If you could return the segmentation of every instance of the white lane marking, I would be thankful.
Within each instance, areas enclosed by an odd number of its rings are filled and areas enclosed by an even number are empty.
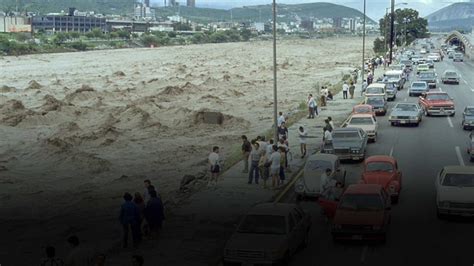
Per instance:
[[[449,124],[452,129],[454,126],[450,117],[448,115],[447,119]]]
[[[467,86],[468,83],[463,77],[463,81]]]
[[[455,148],[458,160],[461,166],[465,166],[464,160],[463,160],[459,146],[456,146]]]
[[[368,250],[368,246],[367,245],[365,246],[364,247],[361,254],[360,262],[363,262],[361,263],[365,262],[366,254]]]
[[[392,157],[394,149],[394,147],[392,146],[390,151],[389,156]]]
[[[439,91],[442,92],[443,92],[442,88],[440,87],[439,86]]]

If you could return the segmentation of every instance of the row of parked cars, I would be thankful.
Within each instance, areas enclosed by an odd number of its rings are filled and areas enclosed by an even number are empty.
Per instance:
[[[397,91],[404,88],[408,66],[401,64],[392,66],[392,70],[385,73],[385,79],[370,85],[365,92],[365,102],[354,107],[352,114],[343,127],[334,129],[332,133],[333,138],[332,145],[325,145],[320,153],[309,156],[305,164],[302,176],[295,182],[294,191],[298,198],[317,197],[318,202],[326,216],[331,220],[331,233],[334,240],[376,240],[385,243],[391,219],[392,204],[398,203],[402,187],[403,174],[399,168],[397,160],[391,156],[381,155],[366,157],[366,148],[369,141],[377,142],[377,115],[385,115],[387,111],[387,101],[396,99]],[[224,265],[287,265],[294,254],[310,242],[312,224],[310,215],[297,204],[285,203],[263,203],[255,206],[244,216],[226,245],[224,252]],[[474,203],[469,203],[472,193],[464,192],[464,189],[471,189],[474,185],[473,167],[449,166],[442,169],[435,179],[437,212],[439,218],[443,218],[448,215],[474,215]],[[393,125],[413,124],[417,125],[422,121],[422,117],[434,114],[454,115],[454,108],[445,104],[452,100],[447,93],[429,91],[429,87],[436,87],[436,82],[429,82],[428,78],[433,78],[422,74],[417,78],[426,83],[427,91],[420,93],[419,103],[399,102],[391,110],[388,121]],[[338,200],[321,197],[321,178],[328,168],[331,176],[344,187],[342,196]],[[358,183],[349,185],[346,181],[347,173],[340,160],[356,160],[363,161],[363,170]],[[463,123],[466,129],[474,126],[474,107],[465,109],[463,115],[468,123]],[[474,158],[474,135],[470,134],[471,146],[468,151]]]

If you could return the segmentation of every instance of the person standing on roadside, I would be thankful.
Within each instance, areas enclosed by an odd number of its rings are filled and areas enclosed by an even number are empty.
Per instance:
[[[242,158],[244,162],[244,166],[243,173],[248,173],[249,165],[249,156],[252,149],[251,144],[248,140],[247,136],[246,135],[242,135],[241,137],[242,141],[242,145],[241,149],[242,153]]]
[[[348,98],[349,84],[348,86],[347,81],[344,81],[344,83],[342,87],[343,97],[343,99],[347,99]]]
[[[312,94],[309,94],[307,103],[309,115],[308,113],[308,119],[314,119],[314,114],[315,112],[314,107],[316,106],[315,99],[314,99]]]
[[[139,209],[140,217],[139,223],[140,231],[144,218],[145,202],[144,200],[139,192],[136,192],[134,195],[133,202],[137,207]],[[155,191],[154,189],[151,191]]]
[[[218,177],[221,170],[221,166],[219,152],[219,147],[214,145],[213,149],[208,158],[209,167],[210,167],[211,176],[208,185],[209,187],[213,181],[215,186],[217,185]]]
[[[362,97],[363,95],[366,90],[367,86],[368,86],[367,81],[365,78],[362,85],[361,94]]]
[[[280,159],[279,179],[278,185],[280,186],[284,184],[285,178],[285,170],[287,166],[287,148],[284,146],[286,145],[283,145],[279,147]]]
[[[55,248],[52,246],[47,246],[45,252],[46,250],[46,258],[42,260],[40,266],[64,266],[64,262],[62,260],[55,257]]]
[[[307,150],[306,145],[306,140],[308,136],[308,134],[305,130],[303,126],[300,126],[298,131],[300,144],[301,158],[304,158],[306,155]]]
[[[259,172],[259,164],[262,154],[258,142],[254,141],[252,144],[253,148],[250,154],[250,163],[251,161],[249,175],[248,184],[252,184],[253,179],[255,178],[255,184],[259,184],[260,173]]]
[[[331,128],[331,133],[334,128],[335,128],[334,123],[332,120],[332,117],[329,116],[327,119],[329,124]]]
[[[353,82],[351,81],[350,83],[349,90],[350,96],[352,100],[354,98],[355,86]]]
[[[144,184],[145,188],[143,195],[143,198],[144,202],[148,201],[150,197],[149,195],[149,191],[154,190],[155,190],[155,187],[152,185],[150,180],[149,179],[145,179],[147,180],[144,180]]]
[[[278,129],[279,138],[282,139],[283,137],[287,137],[288,135],[288,127],[287,129],[286,124],[287,123],[283,122]]]
[[[279,116],[277,120],[277,125],[279,128],[281,124],[286,122],[286,119],[282,112],[279,112]]]
[[[123,247],[126,248],[128,247],[128,239],[129,231],[131,230],[134,247],[137,247],[141,239],[140,224],[139,226],[140,218],[140,213],[138,207],[132,202],[133,196],[128,192],[123,195],[124,202],[121,207],[120,211],[119,220],[121,222],[123,229]]]
[[[281,156],[279,152],[278,151],[278,147],[277,145],[273,145],[273,151],[270,157],[270,163],[271,161],[270,170],[270,174],[272,177],[272,188],[275,189],[279,182],[280,164],[281,164],[280,159],[281,161]]]
[[[150,191],[150,199],[147,203],[145,210],[145,217],[149,226],[150,230],[151,237],[158,237],[162,227],[163,221],[165,219],[164,212],[164,207],[161,198],[157,195],[156,191]]]

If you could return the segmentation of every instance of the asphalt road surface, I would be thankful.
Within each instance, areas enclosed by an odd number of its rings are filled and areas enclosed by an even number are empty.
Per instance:
[[[377,120],[379,124],[377,143],[369,143],[367,151],[369,156],[382,154],[395,156],[403,175],[403,184],[399,203],[392,207],[392,218],[386,244],[382,245],[367,243],[333,243],[330,231],[330,225],[323,216],[316,201],[306,200],[300,203],[303,208],[311,213],[313,221],[310,246],[295,255],[290,265],[316,265],[321,266],[344,265],[373,265],[379,266],[424,265],[470,266],[474,265],[474,221],[470,219],[438,220],[436,213],[435,190],[434,184],[435,178],[442,167],[448,165],[472,165],[466,152],[469,132],[463,130],[461,126],[462,112],[465,106],[474,104],[474,64],[465,62],[454,62],[446,57],[444,61],[435,63],[435,68],[439,78],[446,69],[455,69],[463,76],[460,85],[446,85],[438,82],[436,90],[446,91],[455,100],[456,112],[455,117],[424,117],[419,127],[392,127],[388,121],[390,110],[397,102],[417,102],[419,97],[408,97],[407,87],[399,92],[395,102],[389,102],[389,110],[386,116],[379,116]],[[362,163],[348,163],[344,164],[348,174],[348,183],[356,183],[360,178]],[[288,202],[295,201],[295,196],[291,194],[287,197]],[[408,83],[417,78],[412,75]]]

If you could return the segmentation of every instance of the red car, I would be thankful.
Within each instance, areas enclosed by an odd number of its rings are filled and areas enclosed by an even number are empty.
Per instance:
[[[353,107],[353,109],[352,114],[371,114],[374,116],[375,116],[375,112],[372,105],[366,104],[360,104]]]
[[[444,115],[455,116],[455,105],[453,99],[445,92],[428,92],[423,94],[419,98],[419,103],[423,110],[426,116],[435,115]]]
[[[331,232],[334,240],[378,240],[385,243],[387,233],[391,218],[391,206],[390,197],[382,186],[374,184],[352,184],[346,189],[343,194],[340,201],[332,201],[320,198],[319,202],[325,213],[332,221],[332,227]]]
[[[392,157],[390,156],[380,155],[368,157],[364,162],[361,183],[368,184],[378,184],[382,186],[389,195],[392,203],[397,203],[399,198],[400,193],[402,186],[402,174],[400,170],[399,172],[397,161]]]

